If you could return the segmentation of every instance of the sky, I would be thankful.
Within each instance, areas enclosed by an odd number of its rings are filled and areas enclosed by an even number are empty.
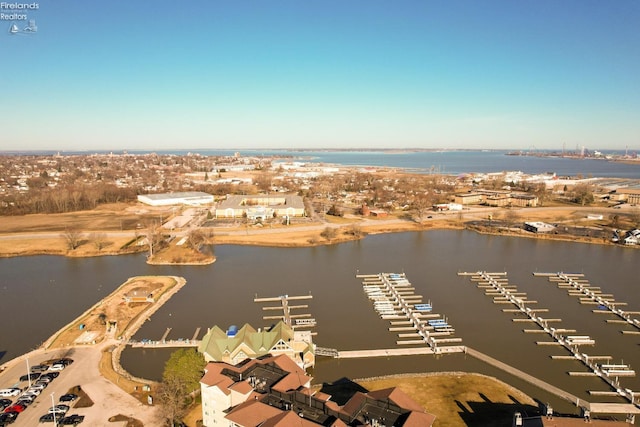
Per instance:
[[[210,0],[206,1],[122,0],[45,0],[25,3],[10,1],[0,3],[0,150],[50,150],[314,148],[408,148],[557,149],[581,146],[596,150],[640,148],[640,0],[450,0]],[[32,19],[38,31],[25,31]]]

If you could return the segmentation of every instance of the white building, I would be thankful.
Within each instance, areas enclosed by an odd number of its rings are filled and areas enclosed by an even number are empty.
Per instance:
[[[195,206],[208,204],[212,204],[214,201],[214,196],[203,192],[177,192],[173,193],[162,193],[156,194],[138,195],[138,201],[152,206],[160,206],[183,205]]]

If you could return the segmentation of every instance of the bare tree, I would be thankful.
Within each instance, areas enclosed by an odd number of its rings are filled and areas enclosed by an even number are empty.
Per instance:
[[[149,248],[149,258],[153,257],[154,251],[161,241],[161,237],[162,237],[159,223],[155,220],[150,220],[147,225],[145,232],[146,237]]]
[[[329,241],[333,239],[337,236],[337,231],[335,228],[331,227],[326,227],[319,235],[328,241]]]
[[[109,242],[107,240],[107,235],[106,233],[102,233],[94,232],[89,235],[89,240],[92,241],[95,247],[98,251],[100,251],[107,246]]]
[[[508,209],[504,214],[504,219],[507,223],[508,227],[512,227],[514,224],[520,220],[520,216],[517,211],[516,211],[512,209]]]
[[[416,214],[418,222],[422,222],[423,217],[426,211],[430,208],[432,204],[432,200],[428,195],[424,194],[418,194],[415,198],[412,204],[412,207]]]
[[[66,241],[67,245],[70,250],[74,250],[79,247],[82,241],[82,236],[83,238],[82,231],[77,226],[73,225],[67,227],[64,232],[62,236]]]
[[[188,238],[189,244],[194,250],[199,251],[203,245],[207,243],[207,236],[201,229],[197,228],[192,228],[188,234]]]

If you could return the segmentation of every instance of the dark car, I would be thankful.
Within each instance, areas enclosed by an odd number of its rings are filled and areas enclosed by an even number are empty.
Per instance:
[[[74,401],[79,397],[75,394],[72,393],[61,395],[59,400],[62,402],[70,402]]]
[[[50,422],[54,422],[54,418],[57,423],[61,423],[64,418],[64,416],[65,415],[61,414],[48,413],[40,417],[39,422],[41,423]]]
[[[24,382],[25,381],[35,381],[39,378],[41,374],[36,372],[34,372],[29,374],[23,375],[20,377],[20,381]]]
[[[0,416],[0,425],[4,425],[13,423],[16,419],[18,417],[18,413],[16,412],[11,412],[7,413],[1,413]]]
[[[57,364],[61,364],[65,366],[67,366],[73,363],[73,359],[67,358],[62,358],[53,362],[52,365]]]
[[[49,368],[49,366],[47,365],[41,364],[43,365],[35,365],[30,368],[31,372],[34,373],[47,371]]]
[[[82,423],[85,417],[81,415],[74,414],[66,417],[61,420],[61,424],[64,425],[76,425]]]
[[[12,401],[9,399],[0,399],[0,411],[3,411],[4,409],[12,404]]]

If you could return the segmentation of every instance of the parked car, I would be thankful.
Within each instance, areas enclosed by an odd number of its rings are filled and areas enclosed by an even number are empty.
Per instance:
[[[35,365],[30,368],[31,372],[34,373],[38,373],[46,371],[49,369],[49,365],[43,364],[39,365]]]
[[[62,419],[61,424],[64,425],[77,425],[83,422],[85,417],[82,415],[73,414]]]
[[[60,404],[53,407],[48,410],[48,413],[55,413],[62,414],[66,414],[68,411],[70,407],[68,405]]]
[[[2,398],[1,400],[0,398],[0,411],[4,410],[4,409],[12,404],[12,402],[10,399],[6,399]]]
[[[59,400],[62,402],[70,402],[74,401],[79,397],[75,394],[72,393],[61,395]]]
[[[39,378],[41,374],[35,372],[33,373],[23,375],[20,377],[20,381],[24,382],[26,381],[30,381],[34,382],[35,381]]]
[[[10,406],[6,408],[5,407],[4,413],[14,412],[19,413],[23,412],[26,408],[26,406],[21,404],[15,403]]]
[[[54,422],[54,418],[57,423],[61,423],[64,418],[64,414],[52,413],[48,413],[40,417],[39,422],[41,423],[50,422]]]
[[[49,367],[49,371],[62,371],[67,366],[61,363],[57,363],[55,364],[54,364]]]
[[[49,372],[47,373],[42,375],[40,378],[47,378],[54,379],[58,377],[59,376],[59,372]]]
[[[19,413],[15,412],[11,412],[7,413],[1,413],[0,416],[0,425],[4,425],[13,423],[16,419],[18,417]]]
[[[32,395],[37,396],[41,394],[42,390],[38,389],[30,388],[21,396],[25,396]]]
[[[0,389],[0,397],[12,397],[17,396],[23,391],[19,388],[7,388],[5,389]]]
[[[61,358],[61,359],[54,361],[53,364],[61,364],[65,366],[67,366],[73,363],[74,362],[73,359],[67,358]]]
[[[22,396],[14,403],[22,405],[26,407],[32,404],[35,400],[35,396]]]
[[[34,384],[29,388],[32,389],[37,389],[42,391],[43,390],[48,386],[48,383],[44,382],[39,382]]]

